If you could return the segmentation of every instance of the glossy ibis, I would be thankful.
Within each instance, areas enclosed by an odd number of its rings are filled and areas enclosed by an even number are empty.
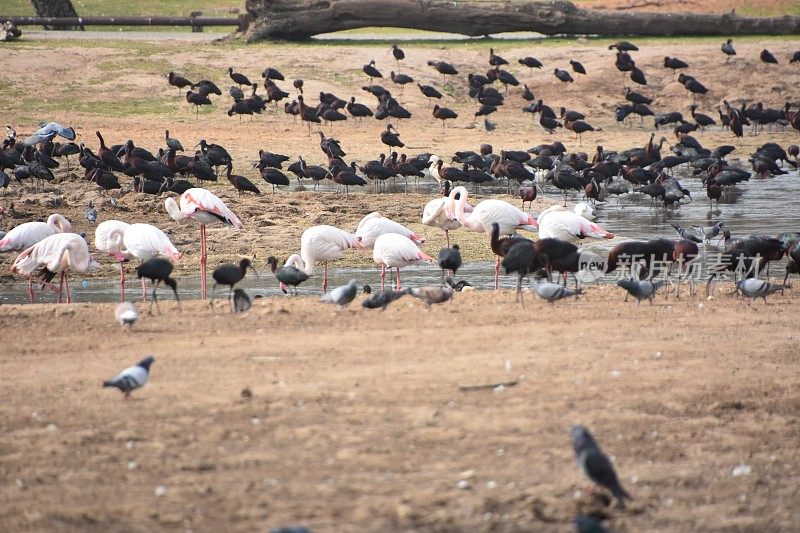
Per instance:
[[[498,67],[509,64],[507,60],[500,56],[495,54],[493,48],[490,48],[489,53],[489,65]]]
[[[716,125],[716,121],[709,116],[701,113],[696,113],[697,105],[694,104],[690,106],[691,116],[702,131],[703,131],[703,128],[712,125]]]
[[[505,254],[502,265],[505,270],[506,274],[517,273],[516,297],[514,301],[519,302],[521,301],[524,308],[524,299],[522,296],[521,288],[522,280],[530,274],[546,266],[547,262],[547,257],[539,253],[535,250],[533,242],[526,240],[521,240],[512,244]]]
[[[532,202],[536,199],[537,195],[537,190],[536,185],[532,187],[520,187],[519,191],[519,195],[522,201],[522,208],[524,211],[524,204],[528,201],[530,210],[532,207]]]
[[[642,85],[647,85],[647,81],[643,71],[637,67],[634,66],[629,75],[630,79],[635,83]]]
[[[347,111],[351,114],[354,118],[363,120],[364,117],[369,117],[373,116],[373,112],[370,108],[363,104],[355,102],[355,97],[351,97],[350,102],[346,106]]]
[[[356,163],[352,161],[349,169],[337,172],[331,177],[332,181],[338,185],[342,185],[345,187],[346,195],[349,195],[349,186],[366,186],[368,182],[356,173]]]
[[[442,281],[444,281],[445,275],[445,271],[451,272],[450,276],[454,276],[462,264],[462,260],[459,244],[455,244],[451,247],[442,248],[439,252],[437,258],[438,264],[442,270]]]
[[[382,74],[375,66],[375,60],[371,60],[368,64],[362,66],[363,71],[370,79],[371,84],[374,78],[383,78]]]
[[[263,70],[261,76],[263,79],[267,79],[283,81],[286,80],[284,76],[281,72],[276,69],[272,67],[268,67]]]
[[[258,278],[258,273],[252,265],[250,259],[246,258],[242,258],[238,265],[231,263],[226,263],[219,266],[213,271],[212,276],[214,280],[214,284],[212,288],[212,295],[210,303],[213,308],[215,288],[219,285],[224,285],[229,286],[229,300],[232,306],[232,300],[231,298],[234,286],[245,277],[247,269],[250,268]]]
[[[727,39],[725,43],[722,44],[721,48],[722,52],[726,55],[726,64],[730,59],[731,57],[737,55],[736,51],[733,46],[732,39]]]
[[[640,50],[634,44],[627,41],[620,41],[609,46],[608,49],[611,50],[616,48],[616,49],[621,52],[636,51]]]
[[[396,44],[392,44],[391,51],[397,63],[399,70],[400,62],[401,60],[405,59],[405,55],[403,50]]]
[[[522,98],[527,101],[532,101],[536,98],[534,94],[525,83],[523,86]]]
[[[443,75],[443,85],[446,81],[446,75],[458,75],[458,70],[454,66],[446,62],[440,61],[429,61],[426,63],[430,66],[434,67],[435,70]]]
[[[565,70],[556,68],[554,70],[554,74],[556,78],[565,83],[570,83],[575,81],[570,74],[570,73]]]
[[[197,82],[192,84],[191,88],[196,89],[198,94],[200,94],[204,96],[208,96],[209,94],[222,95],[220,88],[213,82],[209,80],[201,80]]]
[[[243,191],[252,192],[258,196],[260,193],[259,189],[248,179],[244,176],[232,174],[232,163],[228,163],[226,175],[229,181],[237,191],[239,197]]]
[[[523,65],[531,69],[531,74],[533,68],[541,69],[543,65],[539,60],[535,58],[530,56],[526,56],[526,57],[519,59],[518,62]]]
[[[200,106],[205,105],[211,105],[212,103],[208,96],[200,93],[195,93],[191,91],[186,91],[186,98],[187,102],[193,105],[197,114],[199,114],[199,110]]]
[[[399,134],[392,124],[388,123],[386,129],[381,133],[380,138],[382,143],[388,146],[401,148],[405,146],[403,142],[399,139]]]
[[[96,131],[96,135],[100,141],[100,147],[98,151],[98,155],[101,161],[109,168],[120,172],[124,170],[123,164],[114,152],[106,146],[104,139],[100,132]]]
[[[418,86],[423,95],[427,97],[429,102],[429,107],[432,102],[431,98],[435,98],[440,99],[442,98],[442,94],[435,88],[429,85],[422,85],[418,83]]]
[[[667,56],[664,59],[664,67],[667,68],[673,69],[674,72],[680,69],[684,69],[689,67],[688,63],[685,62],[677,58],[674,58]]]
[[[303,92],[304,80],[300,79],[295,79],[293,82],[293,86],[298,92],[298,94],[303,94]]]
[[[155,257],[141,263],[136,269],[137,277],[143,280],[147,279],[156,284],[153,289],[152,298],[148,312],[152,315],[152,306],[154,302],[160,315],[160,310],[157,298],[157,289],[160,283],[163,283],[172,289],[179,309],[181,308],[180,301],[177,291],[177,284],[175,279],[170,277],[173,270],[173,265],[169,260],[159,257]]]
[[[762,62],[766,64],[778,64],[778,62],[774,55],[767,49],[763,49],[760,53],[759,57]]]
[[[569,60],[569,62],[572,67],[573,71],[577,73],[586,75],[586,71],[584,66],[579,62],[574,60]]]
[[[314,108],[311,108],[305,105],[304,99],[302,95],[298,95],[299,111],[299,115],[302,121],[306,123],[308,127],[309,135],[311,130],[311,123],[315,123],[317,124],[321,123],[321,120]]]
[[[445,127],[445,121],[450,119],[454,119],[458,117],[458,114],[454,111],[448,108],[442,107],[435,105],[433,109],[433,117],[438,120],[442,120],[443,132]]]
[[[170,85],[179,89],[178,94],[179,98],[182,89],[193,84],[186,78],[176,75],[174,72],[170,71],[166,76]]]
[[[285,294],[289,294],[298,295],[297,287],[309,278],[309,275],[295,265],[302,265],[302,261],[299,255],[293,253],[279,270],[277,267],[277,259],[273,256],[269,257],[265,266],[269,265],[272,272],[279,282],[281,291]],[[289,286],[289,291],[286,290]]]
[[[237,100],[232,104],[231,108],[227,111],[227,115],[230,117],[237,113],[238,116],[241,123],[242,115],[250,115],[252,118],[253,111],[246,101],[242,100]]]
[[[234,83],[238,84],[240,88],[244,85],[251,86],[252,82],[244,75],[240,73],[234,72],[233,67],[229,67],[228,72],[229,76],[234,82]]]

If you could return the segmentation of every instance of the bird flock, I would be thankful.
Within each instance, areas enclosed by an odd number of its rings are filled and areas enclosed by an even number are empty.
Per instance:
[[[387,123],[379,141],[394,151],[365,162],[347,161],[343,143],[317,130],[325,164],[309,164],[300,156],[284,170],[316,187],[329,179],[347,196],[351,187],[372,184],[377,193],[391,180],[434,180],[441,194],[422,207],[422,224],[444,230],[447,246],[438,256],[443,286],[414,292],[402,291],[399,269],[421,262],[438,262],[421,248],[425,238],[376,211],[365,215],[353,232],[323,224],[303,230],[298,250],[282,263],[273,255],[266,262],[284,292],[297,293],[297,286],[316,274],[316,264],[323,264],[322,294],[328,293],[328,263],[339,260],[348,249],[371,249],[374,263],[381,269],[381,292],[386,292],[386,271],[395,268],[394,299],[408,293],[421,298],[428,305],[449,299],[458,284],[452,279],[461,263],[458,245],[450,247],[450,232],[459,228],[486,234],[495,260],[495,289],[502,266],[507,274],[517,274],[517,299],[524,278],[532,276],[531,290],[549,302],[582,294],[576,275],[587,267],[585,251],[574,244],[585,239],[613,239],[616,235],[593,221],[608,196],[650,197],[653,209],[675,210],[692,200],[691,191],[672,175],[675,169],[687,167],[706,191],[711,212],[719,215],[719,201],[732,194],[740,182],[788,173],[785,166],[797,168],[799,148],[766,141],[751,155],[752,173],[725,160],[736,148],[730,144],[707,149],[690,133],[719,124],[712,117],[697,112],[696,96],[708,93],[705,85],[682,71],[677,80],[692,94],[691,122],[678,111],[652,112],[653,98],[624,87],[626,104],[617,105],[614,118],[623,122],[631,115],[654,116],[654,129],[674,124],[675,143],[662,155],[666,136],[656,140],[655,130],[646,145],[616,152],[597,146],[594,155],[570,151],[558,140],[524,150],[504,149],[497,152],[486,142],[479,151],[457,150],[448,166],[444,157],[431,153],[397,154],[405,146],[394,123]],[[217,195],[199,185],[217,181],[221,171],[238,194],[262,192],[249,178],[233,173],[233,158],[226,147],[200,139],[188,156],[182,143],[165,129],[164,144],[155,154],[129,140],[109,147],[101,131],[94,132],[99,145],[95,152],[84,142],[78,144],[75,130],[51,121],[22,141],[9,125],[0,158],[0,185],[8,187],[13,180],[53,181],[59,158],[77,155],[86,180],[101,189],[165,196],[165,212],[178,223],[198,222],[200,229],[201,296],[206,299],[207,260],[206,225],[220,223],[235,229],[245,225]],[[13,228],[0,241],[0,251],[21,251],[11,270],[28,278],[31,300],[35,278],[62,294],[67,271],[82,272],[97,267],[84,236],[75,236],[70,223],[55,213],[46,223],[26,223]],[[182,256],[163,231],[152,225],[106,220],[90,201],[84,214],[90,223],[97,223],[94,248],[119,262],[121,297],[124,301],[125,262],[136,259],[145,297],[144,279],[170,286],[179,300],[171,262]],[[718,236],[722,221],[710,237],[703,228],[686,229],[674,224],[679,240],[629,241],[615,245],[602,266],[604,273],[612,272],[628,258],[639,258],[619,285],[638,300],[652,300],[661,283],[652,280],[666,270],[656,263],[682,266],[704,256],[710,239]],[[387,89],[374,83],[385,77],[374,60],[361,67],[370,84],[361,88],[378,99],[377,109],[323,91],[315,108],[305,104],[303,79],[293,80],[297,99],[285,103],[285,112],[309,125],[335,122],[368,118],[404,120],[413,116]],[[757,278],[770,262],[788,256],[787,276],[797,271],[797,232],[733,239],[727,229],[720,247],[731,259],[722,267],[746,279]],[[467,91],[479,107],[473,116],[488,116],[517,95],[509,89],[520,85],[507,60],[489,49],[488,72],[467,74]],[[229,66],[231,106],[227,115],[257,114],[291,96],[277,85],[286,78],[272,66],[261,71],[266,99],[257,94],[259,85]],[[719,111],[720,125],[740,137],[748,124],[756,135],[766,126],[792,127],[800,131],[800,110],[766,108],[762,103],[735,105],[725,101]],[[573,132],[580,144],[583,132],[596,131],[580,112],[546,104],[522,83],[523,112],[539,115],[539,124],[549,133],[562,126]],[[273,190],[291,185],[283,168],[292,157],[261,149],[252,167]],[[251,264],[245,261],[222,265],[211,274],[215,285],[228,286],[232,311],[249,306],[246,293],[233,291]],[[223,94],[211,79],[193,82],[171,71],[166,77],[195,107],[211,104],[210,96]],[[614,66],[636,85],[647,86],[646,74],[635,64],[636,45],[623,40],[608,47],[616,50]],[[504,184],[507,191],[519,193],[522,209],[504,200],[489,198],[470,206],[469,183],[480,193],[482,186]],[[523,208],[546,189],[560,191],[564,201],[535,215]],[[394,44],[390,50],[398,68],[387,77],[402,93],[415,79],[399,72],[406,53]],[[587,69],[578,61],[568,60],[570,70],[554,67],[554,77],[562,83],[579,84]],[[785,289],[783,285],[740,283],[739,289],[748,296],[761,297]],[[457,67],[445,61],[431,60],[427,64],[442,77],[442,85],[460,75]],[[460,114],[436,103],[430,112],[443,126]],[[665,56],[664,68],[677,72],[689,69],[687,61]],[[433,85],[416,84],[428,100],[445,98]],[[529,55],[517,61],[531,72],[545,65]],[[727,62],[737,54],[730,39],[721,46]],[[570,193],[586,199],[571,210],[565,209]],[[759,59],[770,66],[778,61],[765,49]],[[518,231],[537,232],[536,241],[516,235]],[[351,285],[336,289],[339,296],[353,293]],[[576,281],[575,291],[565,287],[569,273]],[[552,282],[553,272],[563,275],[564,286]],[[57,289],[51,282],[58,273],[62,283]],[[337,306],[349,303],[337,295]],[[121,175],[132,178],[127,185]]]

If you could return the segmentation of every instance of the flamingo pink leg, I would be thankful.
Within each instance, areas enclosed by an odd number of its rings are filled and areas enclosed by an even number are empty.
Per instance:
[[[401,289],[400,272],[399,267],[396,267],[396,290],[400,290]]]
[[[71,303],[71,296],[67,274],[63,272],[63,276],[64,282],[66,288],[67,300],[66,300],[68,304]]]
[[[30,277],[29,276],[29,284],[28,291],[29,295],[30,303],[34,303],[33,279],[34,278]]]
[[[446,238],[447,247],[450,248],[449,231],[447,230],[445,230],[445,234]]]
[[[327,293],[328,281],[328,265],[326,261],[324,264],[324,276],[322,288],[323,288],[323,293]]]
[[[62,303],[62,298],[64,279],[64,272],[62,271],[60,275],[60,282],[58,292],[58,303]]]
[[[120,296],[121,302],[125,302],[125,270],[122,262],[120,261]]]
[[[147,300],[146,287],[146,282],[144,278],[141,279],[142,291],[142,302],[146,302]]]
[[[387,266],[383,265],[381,267],[381,291],[383,291],[385,287],[386,267]]]
[[[499,280],[500,260],[500,256],[496,256],[495,275],[495,290],[499,290]]]
[[[201,272],[201,296],[204,301],[207,295],[206,278],[206,261],[207,257],[206,242],[206,236],[205,225],[201,223],[200,227],[201,235],[201,242],[200,244],[201,248],[200,252]]]

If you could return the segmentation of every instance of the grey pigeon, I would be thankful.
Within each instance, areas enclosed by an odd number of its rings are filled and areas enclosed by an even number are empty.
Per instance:
[[[97,212],[91,200],[88,201],[87,207],[85,211],[85,217],[88,221],[92,223],[96,223],[97,217]]]
[[[423,286],[425,287],[414,288],[410,288],[410,295],[423,301],[428,309],[430,309],[432,305],[446,302],[452,297],[455,291],[452,287]]]
[[[697,243],[701,243],[704,241],[699,238],[693,233],[682,227],[676,223],[671,223],[671,226],[675,229],[679,236],[683,239],[689,240]]]
[[[399,291],[393,290],[388,290],[374,293],[362,302],[362,306],[366,309],[374,309],[379,308],[384,311],[390,303],[409,293],[409,289],[404,289]]]
[[[753,299],[759,298],[763,298],[766,304],[766,296],[785,289],[787,287],[782,284],[772,284],[767,282],[767,281],[754,278],[746,278],[748,279],[739,280],[736,284],[739,289],[744,295]]]
[[[270,529],[268,533],[311,533],[311,530],[304,526],[281,526],[283,527],[278,527]]]
[[[104,382],[102,387],[114,387],[125,393],[126,400],[132,391],[145,385],[149,379],[149,370],[151,365],[155,360],[153,356],[148,356],[135,365],[125,369],[112,379]]]
[[[358,293],[357,281],[355,279],[351,279],[348,284],[341,286],[335,288],[321,297],[321,301],[323,302],[336,304],[339,310],[353,301]]]
[[[563,287],[559,284],[541,280],[535,277],[531,281],[533,291],[541,298],[551,303],[561,299],[573,296],[576,296],[582,293],[582,289],[573,290]]]
[[[231,297],[233,301],[232,309],[234,314],[242,313],[246,312],[250,309],[252,304],[249,296],[244,290],[236,288],[233,292]]]
[[[617,282],[617,285],[625,289],[628,293],[637,299],[637,306],[644,299],[649,299],[651,305],[653,305],[653,300],[657,291],[665,282],[662,280],[658,281],[638,280],[631,278],[627,278]]]
[[[575,452],[577,462],[588,478],[594,483],[609,490],[618,499],[620,507],[624,508],[624,499],[633,499],[622,487],[613,466],[606,455],[602,451],[585,426],[578,425],[571,428],[572,445]]]
[[[697,234],[707,241],[712,239],[718,236],[722,230],[725,222],[721,221],[710,227],[704,227],[693,225],[692,229],[699,233]]]
[[[611,533],[608,529],[603,526],[601,520],[593,516],[587,515],[579,515],[574,519],[576,533]]]
[[[121,302],[115,309],[115,319],[120,325],[128,330],[131,330],[133,325],[139,317],[139,313],[135,304],[131,302]]]

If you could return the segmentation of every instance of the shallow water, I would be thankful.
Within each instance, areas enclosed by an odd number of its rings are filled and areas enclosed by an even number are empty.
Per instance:
[[[596,222],[615,233],[619,238],[612,241],[589,240],[579,244],[583,247],[603,254],[622,239],[634,238],[643,240],[661,237],[678,238],[669,223],[675,222],[687,228],[692,225],[709,226],[722,219],[734,237],[765,234],[774,235],[786,231],[800,230],[795,211],[794,195],[800,190],[800,176],[797,171],[773,178],[755,179],[741,184],[719,204],[719,213],[712,213],[700,179],[691,177],[690,172],[683,169],[675,174],[685,188],[690,190],[695,200],[669,212],[651,207],[649,197],[635,193],[609,198],[598,206]],[[119,299],[118,280],[84,280],[77,278],[70,285],[74,302],[113,302]],[[459,270],[456,280],[464,279],[478,289],[493,289],[494,263],[487,261],[467,263]],[[333,266],[329,271],[331,287],[347,283],[352,277],[377,289],[381,285],[378,268],[340,268]],[[273,275],[265,270],[258,279],[250,274],[238,285],[252,296],[283,296]],[[439,282],[440,270],[433,264],[402,268],[401,279],[404,285],[415,286]],[[0,304],[28,304],[27,283],[15,283],[0,287]],[[200,276],[178,277],[179,293],[182,299],[200,298]],[[299,287],[300,295],[318,295],[321,291],[321,268],[314,277]],[[126,293],[128,299],[138,299],[141,294],[139,281],[131,278],[134,269],[129,266]],[[438,186],[432,180],[420,180],[417,190],[411,180],[408,189],[433,194]],[[387,180],[387,190],[403,192],[405,186],[402,180]],[[56,298],[52,292],[36,293],[36,302],[54,302]],[[500,287],[511,288],[516,284],[513,277],[500,275]],[[506,191],[504,185],[482,186],[483,193],[497,193]],[[546,196],[559,199],[557,190],[545,184]],[[160,288],[159,293],[165,301],[173,298],[170,289]],[[336,186],[327,180],[320,184],[320,190],[331,191]],[[228,288],[220,288],[217,295],[224,300]],[[599,282],[613,282],[616,276],[605,276]],[[706,249],[712,254],[718,250],[715,242]],[[581,201],[576,193],[568,197],[570,202]],[[783,275],[782,266],[772,270]],[[468,185],[471,192],[475,190],[475,185]],[[209,280],[209,294],[213,282]],[[428,250],[433,256],[436,250]]]

